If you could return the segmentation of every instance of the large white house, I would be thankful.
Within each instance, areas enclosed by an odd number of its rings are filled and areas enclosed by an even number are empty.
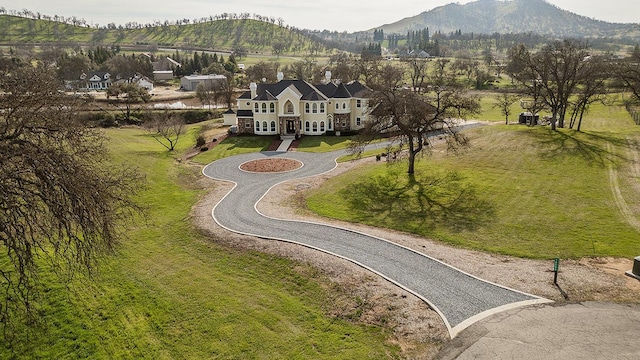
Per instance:
[[[279,81],[271,84],[260,84],[252,83],[249,90],[237,99],[237,113],[235,114],[238,133],[262,135],[322,135],[328,132],[342,132],[355,131],[362,128],[365,120],[367,103],[366,95],[368,90],[364,85],[357,81],[346,83],[339,83],[331,82],[329,73],[326,83],[314,85],[302,80],[286,80],[279,74]]]

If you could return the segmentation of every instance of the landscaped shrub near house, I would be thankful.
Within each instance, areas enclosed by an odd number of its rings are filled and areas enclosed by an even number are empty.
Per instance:
[[[99,126],[105,128],[115,127],[119,125],[114,115],[110,113],[105,113],[107,114],[103,114],[102,118],[99,122]]]
[[[206,144],[206,141],[203,135],[199,135],[196,140],[196,147],[201,147]]]

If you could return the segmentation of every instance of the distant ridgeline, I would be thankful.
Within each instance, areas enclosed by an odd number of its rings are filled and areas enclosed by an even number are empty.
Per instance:
[[[213,49],[223,51],[249,51],[279,55],[284,54],[303,55],[313,52],[323,51],[325,47],[314,40],[303,30],[285,25],[282,19],[248,14],[224,14],[194,19],[185,19],[174,21],[157,21],[151,24],[142,24],[131,22],[121,25],[110,23],[106,25],[90,25],[86,20],[73,17],[50,16],[25,10],[17,12],[0,8],[0,44],[18,45],[23,44],[112,45],[129,46],[162,46],[196,50]]]
[[[487,49],[504,50],[521,43],[531,47],[556,39],[569,38],[586,38],[594,49],[614,52],[640,43],[640,25],[609,23],[574,14],[541,0],[480,0],[462,5],[453,3],[366,31],[351,33],[323,30],[301,29],[284,24],[284,19],[245,13],[227,13],[194,19],[156,21],[150,24],[131,22],[124,24],[89,25],[84,19],[73,17],[50,16],[26,10],[16,11],[0,8],[0,45],[47,44],[169,47],[190,50],[211,50],[301,56],[329,53],[334,49],[369,55],[387,52],[402,54],[414,51],[423,51],[433,56],[447,56],[458,50],[480,51]]]

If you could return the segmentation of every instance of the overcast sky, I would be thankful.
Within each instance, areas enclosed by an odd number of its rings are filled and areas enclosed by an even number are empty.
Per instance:
[[[416,15],[442,5],[454,2],[463,4],[471,1],[429,0],[394,0],[386,1],[364,0],[325,0],[321,1],[289,0],[109,0],[26,0],[14,1],[0,0],[0,5],[8,10],[20,10],[24,9],[49,15],[74,16],[85,19],[88,23],[104,25],[108,23],[124,24],[128,22],[151,23],[156,20],[194,19],[224,13],[247,13],[284,19],[285,24],[297,27],[316,30],[355,31],[366,30]],[[585,16],[611,22],[640,23],[640,0],[549,0],[549,2],[563,9]]]

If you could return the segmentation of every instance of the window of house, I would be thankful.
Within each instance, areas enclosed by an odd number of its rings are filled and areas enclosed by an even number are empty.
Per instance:
[[[266,121],[264,121],[263,124],[263,131],[266,132],[268,131],[268,125]]]
[[[310,111],[310,105],[311,104],[307,103],[305,105],[305,113],[309,113]]]
[[[262,113],[267,113],[267,110],[266,103],[262,103]]]
[[[326,104],[322,103],[320,105],[320,113],[325,113],[325,105]]]
[[[360,117],[356,117],[356,124],[357,126],[361,126],[361,119]]]
[[[362,103],[361,99],[357,99],[356,102],[356,106],[357,108],[361,108],[362,107]]]
[[[294,112],[294,108],[293,104],[289,101],[286,101],[288,102],[285,105],[285,113],[289,114],[293,114]]]
[[[308,132],[310,131],[310,123],[311,122],[307,121],[305,123],[305,131]]]
[[[312,110],[314,114],[318,113],[318,104],[314,103],[312,107]]]
[[[313,124],[313,132],[317,132],[318,130],[318,123],[314,121]]]
[[[330,120],[328,120],[328,129],[331,130],[332,130],[333,126],[333,122],[330,118]]]
[[[251,124],[252,123],[248,122],[246,123],[245,124],[246,129],[247,128],[251,128]]]
[[[275,105],[274,103],[270,103],[270,113],[275,113]]]
[[[323,132],[325,131],[325,123],[326,122],[322,121],[320,123],[320,131]]]
[[[342,104],[342,108],[345,109],[347,108],[346,103],[346,102]]]
[[[260,124],[257,120],[255,125],[256,131],[260,131]]]
[[[254,111],[255,113],[259,113],[259,105],[260,104],[256,103],[254,105]]]
[[[275,132],[276,130],[276,123],[275,121],[271,121],[271,132]]]

